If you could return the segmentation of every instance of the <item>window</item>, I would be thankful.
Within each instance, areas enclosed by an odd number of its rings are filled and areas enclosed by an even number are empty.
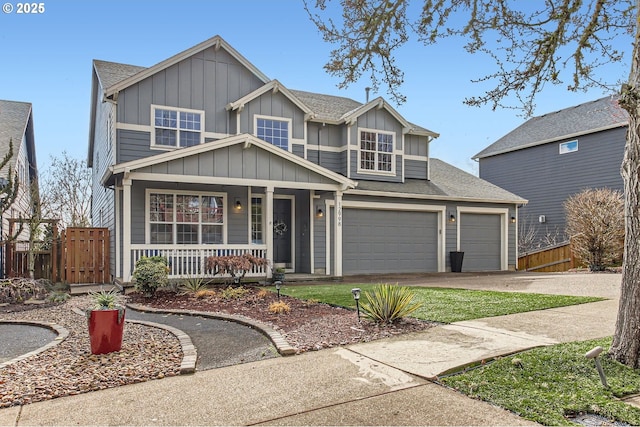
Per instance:
[[[287,121],[256,117],[256,136],[261,139],[274,145],[287,150],[289,149],[289,122]]]
[[[575,140],[574,141],[564,142],[559,144],[559,154],[563,154],[578,151],[578,142],[579,141]]]
[[[224,243],[224,205],[222,196],[213,195],[179,194],[152,192],[149,195],[149,213],[150,235],[149,243],[162,244],[219,244]]]
[[[202,120],[204,113],[199,111],[171,109],[163,107],[156,107],[152,107],[154,127],[152,145],[159,147],[175,148],[182,147],[187,147],[200,144],[201,142],[203,124]]]
[[[263,244],[263,214],[262,197],[253,197],[251,200],[251,242],[254,244]]]
[[[359,169],[363,171],[382,172],[392,172],[395,170],[393,161],[394,157],[393,153],[394,145],[394,134],[371,131],[360,131]]]

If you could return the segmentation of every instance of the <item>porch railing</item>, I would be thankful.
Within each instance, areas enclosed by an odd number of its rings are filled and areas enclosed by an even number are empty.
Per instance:
[[[248,253],[256,257],[266,258],[267,254],[266,245],[236,245],[214,246],[209,245],[201,246],[183,247],[177,247],[170,245],[131,245],[132,269],[137,261],[143,257],[160,256],[167,258],[169,267],[169,278],[208,277],[213,277],[212,273],[206,270],[206,261],[208,257],[217,256],[241,255]],[[247,272],[246,277],[262,277],[267,275],[268,271],[268,267],[255,267],[251,271]]]

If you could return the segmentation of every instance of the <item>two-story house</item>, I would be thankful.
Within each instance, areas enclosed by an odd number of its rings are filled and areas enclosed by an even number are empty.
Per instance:
[[[442,272],[449,270],[449,251],[465,251],[463,270],[506,270],[516,265],[516,208],[526,200],[430,156],[429,145],[438,134],[407,121],[381,97],[362,103],[346,98],[288,89],[276,79],[272,81],[218,35],[148,68],[95,60],[93,66],[88,164],[93,168],[93,223],[112,229],[114,279],[129,282],[136,260],[145,255],[164,255],[170,260],[172,278],[200,274],[207,256],[249,253],[269,259],[274,267],[282,267],[291,272],[340,276],[355,273]]]
[[[479,177],[525,198],[530,202],[519,211],[519,223],[522,229],[520,235],[529,234],[532,247],[549,245],[555,240],[559,243],[567,238],[565,231],[566,225],[564,203],[569,197],[588,188],[606,188],[623,191],[623,182],[620,172],[624,151],[628,121],[628,113],[619,106],[614,95],[529,119],[473,157],[479,161]]]
[[[19,234],[20,227],[16,226],[14,230],[9,229],[9,219],[29,218],[35,206],[39,201],[39,195],[37,189],[37,172],[32,103],[4,100],[0,100],[0,161],[6,157],[11,147],[13,154],[10,160],[0,172],[1,185],[8,185],[9,175],[9,169],[11,170],[13,181],[17,180],[18,186],[13,203],[2,212],[0,227],[1,240],[5,241],[9,238],[25,241],[29,236],[25,226]],[[4,254],[2,250],[4,244],[0,250],[0,263],[4,267]]]

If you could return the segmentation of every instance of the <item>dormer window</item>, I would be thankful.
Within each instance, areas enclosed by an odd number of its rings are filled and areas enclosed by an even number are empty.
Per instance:
[[[152,147],[159,148],[174,148],[187,147],[200,144],[202,141],[202,136],[204,112],[195,110],[179,109],[156,106],[152,106],[152,120],[153,124]]]
[[[290,120],[285,120],[261,116],[256,116],[255,121],[255,135],[259,138],[283,149],[289,151],[289,138]]]
[[[390,132],[384,132],[372,130],[360,130],[359,161],[359,172],[368,173],[379,173],[386,174],[395,173],[394,148],[394,140],[395,134]]]

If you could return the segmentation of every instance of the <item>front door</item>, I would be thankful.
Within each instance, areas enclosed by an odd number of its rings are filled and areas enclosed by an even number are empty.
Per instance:
[[[273,259],[275,267],[284,267],[288,269],[293,269],[292,256],[292,247],[291,240],[293,224],[292,221],[292,199],[283,199],[275,198],[273,204],[273,246],[274,254]]]

